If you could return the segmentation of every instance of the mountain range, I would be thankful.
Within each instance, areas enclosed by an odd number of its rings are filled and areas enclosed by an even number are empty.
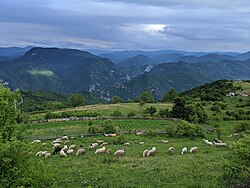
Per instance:
[[[189,52],[169,50],[155,51],[132,51],[114,52],[98,56],[85,51],[70,49],[46,48],[35,47],[30,49],[27,48],[25,53],[20,55],[15,55],[18,53],[13,53],[6,60],[6,52],[3,56],[0,47],[0,81],[12,89],[18,88],[22,90],[43,91],[50,91],[69,94],[80,92],[98,93],[105,99],[109,100],[113,95],[118,95],[125,99],[132,99],[144,91],[150,90],[156,99],[160,99],[166,91],[172,88],[179,92],[187,90],[202,84],[221,79],[232,79],[234,80],[250,78],[250,52],[241,54],[228,52],[222,53]]]

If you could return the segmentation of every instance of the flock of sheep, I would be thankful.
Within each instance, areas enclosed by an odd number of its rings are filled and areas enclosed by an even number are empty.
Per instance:
[[[77,150],[77,146],[75,143],[69,146],[65,145],[70,142],[68,136],[63,136],[63,137],[55,139],[55,140],[51,142],[51,146],[52,146],[54,150],[52,154],[54,155],[60,153],[58,154],[62,157],[66,157],[73,154],[76,150],[76,156],[80,156],[85,154],[86,150],[84,149],[82,144]],[[95,150],[95,154],[111,154],[111,149],[107,149],[106,146],[110,144],[109,143],[102,140],[98,140],[94,143],[89,144],[89,150]],[[210,140],[203,139],[203,140],[207,145],[212,146],[213,144],[218,147],[225,147],[227,143],[224,143],[217,139],[214,139],[214,143],[209,141]],[[146,157],[153,156],[156,154],[156,147],[152,147],[152,149],[147,149],[142,152],[142,157]],[[38,151],[35,155],[35,156],[48,158],[51,157],[51,153],[47,151]],[[126,153],[124,149],[119,149],[112,154],[115,156],[122,156]],[[195,153],[196,153],[198,149],[199,148],[195,146],[190,148],[189,152],[190,154]],[[175,151],[175,147],[171,147],[167,150],[169,155],[173,155]],[[187,147],[183,147],[181,151],[181,155],[185,155],[188,151]],[[44,146],[48,145],[45,143],[41,143],[41,141],[42,140],[35,140],[31,142],[34,143],[39,143],[43,146]],[[166,140],[161,140],[161,143],[166,144],[170,142]],[[126,142],[123,146],[130,146],[130,142]],[[144,142],[138,142],[139,145],[144,145]]]

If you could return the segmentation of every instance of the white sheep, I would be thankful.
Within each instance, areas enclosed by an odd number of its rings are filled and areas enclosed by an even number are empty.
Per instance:
[[[95,152],[95,154],[99,154],[106,153],[106,149],[107,151],[106,147],[104,147],[97,149]]]
[[[45,146],[47,145],[47,143],[43,143],[40,145]]]
[[[54,145],[56,143],[62,143],[62,142],[61,138],[57,138],[57,139],[51,142],[51,145]]]
[[[79,156],[85,154],[85,149],[81,148],[79,148],[76,153],[76,156]]]
[[[139,145],[144,145],[144,142],[139,142]]]
[[[123,156],[125,152],[124,150],[120,149],[118,150],[112,155],[117,156]]]
[[[64,141],[64,144],[66,144],[70,142],[71,141],[68,140]]]
[[[107,149],[106,152],[106,153],[110,155],[111,153],[111,149]]]
[[[214,142],[215,146],[220,147],[226,147],[227,146],[226,143],[221,143],[223,142],[219,143]]]
[[[183,147],[185,148],[182,148],[181,155],[187,154],[186,153],[187,151],[187,147]]]
[[[143,153],[142,157],[143,155],[143,157],[147,157],[147,155],[149,151],[150,150],[144,150]]]
[[[66,153],[70,155],[73,154],[74,150],[72,149],[68,149]]]
[[[72,145],[70,145],[69,149],[76,149],[76,145],[74,144]]]
[[[41,157],[42,156],[42,152],[44,151],[39,151],[34,155],[37,156]]]
[[[102,140],[96,140],[96,143],[101,144],[105,142]]]
[[[92,149],[96,148],[98,145],[98,143],[93,143],[91,144],[90,144],[89,148]]]
[[[197,147],[193,147],[190,149],[190,153],[196,153],[198,149]]]
[[[65,154],[64,150],[62,150],[59,152],[61,157],[67,157],[66,152]]]
[[[62,139],[68,140],[69,139],[68,136],[64,136],[60,139],[64,140]]]
[[[47,158],[51,157],[51,154],[50,153],[46,153],[44,157]]]
[[[156,147],[153,147],[152,149],[148,151],[147,156],[147,157],[150,156],[154,156],[156,152]]]
[[[166,144],[168,144],[170,142],[166,140],[161,140],[161,143]]]
[[[108,145],[108,142],[103,142],[100,146],[102,147]]]
[[[131,143],[128,142],[124,143],[124,146],[130,146],[130,144]]]
[[[59,143],[55,143],[52,145],[54,149],[60,147],[62,145]]]
[[[174,153],[174,149],[175,151],[174,147],[170,147],[168,150],[168,154],[171,155],[175,154]]]
[[[32,143],[40,143],[42,141],[40,140],[34,140],[30,143],[34,144]]]
[[[207,145],[212,146],[214,144],[208,140],[204,139],[203,140]]]
[[[107,137],[114,137],[118,135],[114,133],[107,133],[109,134],[104,133],[104,136]]]

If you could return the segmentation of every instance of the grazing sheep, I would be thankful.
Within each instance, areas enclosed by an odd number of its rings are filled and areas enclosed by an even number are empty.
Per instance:
[[[100,146],[102,147],[108,145],[108,142],[103,142]]]
[[[51,142],[51,145],[54,145],[56,143],[62,143],[62,142],[61,138],[57,138],[57,139]]]
[[[70,146],[69,149],[76,149],[76,145],[74,144]]]
[[[62,145],[59,143],[54,143],[52,146],[54,149],[60,147]]]
[[[102,140],[96,140],[96,143],[101,144],[105,142]]]
[[[98,145],[98,143],[93,143],[91,144],[90,144],[89,148],[92,149],[96,148]]]
[[[214,144],[208,140],[204,139],[202,140],[208,145],[212,146]]]
[[[197,147],[193,147],[190,149],[190,153],[196,153],[198,149]]]
[[[30,143],[34,144],[32,143],[40,143],[42,141],[40,140],[34,140]]]
[[[47,143],[43,143],[40,145],[45,146],[47,145]]]
[[[107,151],[106,147],[104,147],[97,149],[95,152],[95,154],[99,154],[106,153],[106,149]]]
[[[60,139],[64,140],[62,139],[68,140],[69,139],[68,136],[64,136]]]
[[[79,148],[76,153],[76,156],[79,156],[85,154],[85,149],[81,148]]]
[[[44,157],[47,158],[51,157],[51,154],[50,153],[46,153]]]
[[[110,155],[111,153],[111,149],[107,149],[106,152],[106,153]]]
[[[174,149],[175,151],[174,147],[170,147],[168,150],[168,154],[171,155],[175,154],[174,153]]]
[[[144,142],[139,142],[139,145],[144,145]]]
[[[186,153],[187,151],[187,147],[183,147],[185,148],[182,148],[181,155],[187,154]]]
[[[42,156],[42,152],[44,151],[39,151],[34,155],[37,156],[41,157]]]
[[[147,156],[147,157],[150,156],[154,156],[156,152],[156,147],[153,147],[152,149],[148,151]]]
[[[55,148],[52,154],[54,155],[60,152],[63,148],[61,147],[57,147],[59,148]]]
[[[66,144],[70,142],[71,141],[68,140],[64,141],[64,144]]]
[[[170,142],[166,140],[161,140],[161,143],[166,144],[168,144]]]
[[[64,151],[68,150],[69,149],[67,145],[63,145],[65,146],[61,149]]]
[[[143,153],[143,157],[147,157],[147,155],[149,151],[150,150],[144,150]]]
[[[124,150],[120,149],[118,150],[112,155],[117,156],[123,156],[125,152]]]
[[[131,143],[128,142],[124,143],[124,146],[130,146],[130,144]]]
[[[74,150],[72,149],[68,149],[66,153],[70,155],[73,154]]]
[[[215,146],[220,147],[226,147],[227,146],[226,143],[221,143],[223,142],[218,143],[214,142]]]
[[[64,151],[65,150],[62,150],[59,152],[61,157],[67,157],[67,156]]]
[[[104,133],[104,136],[107,137],[114,137],[118,135],[114,133],[107,133],[109,134]]]
[[[217,138],[215,138],[214,141],[214,143],[222,143],[222,141]]]
[[[143,132],[141,131],[136,133],[137,136],[142,135],[143,135]]]

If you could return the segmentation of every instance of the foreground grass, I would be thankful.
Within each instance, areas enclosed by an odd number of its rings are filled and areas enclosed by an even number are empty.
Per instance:
[[[125,139],[131,143],[131,147],[125,147],[122,145],[112,145],[113,138],[96,137],[77,139],[71,140],[69,144],[83,144],[87,151],[85,156],[77,157],[72,155],[66,158],[60,158],[57,154],[48,159],[40,159],[34,158],[34,160],[41,160],[50,165],[60,179],[58,187],[82,187],[86,186],[99,187],[222,187],[218,178],[221,174],[221,166],[223,159],[228,153],[228,148],[217,148],[214,146],[208,146],[203,143],[202,139],[198,139],[194,140],[188,139],[166,138],[158,136],[151,138],[143,136],[125,135]],[[115,157],[111,155],[98,155],[86,148],[89,144],[96,141],[98,138],[111,143],[108,147],[113,151],[121,148],[125,149],[126,154],[122,157]],[[185,146],[190,148],[196,145],[199,149],[197,153],[192,155],[188,153],[184,156],[180,155],[181,149]],[[146,149],[151,149],[154,145],[157,149],[157,153],[155,157],[142,158],[142,152]],[[175,149],[175,155],[167,155],[167,149],[173,146]],[[167,139],[171,142],[168,144],[162,144],[160,139]],[[52,148],[48,146],[47,148],[38,148],[52,152]],[[138,145],[138,141],[144,141],[146,145]]]

